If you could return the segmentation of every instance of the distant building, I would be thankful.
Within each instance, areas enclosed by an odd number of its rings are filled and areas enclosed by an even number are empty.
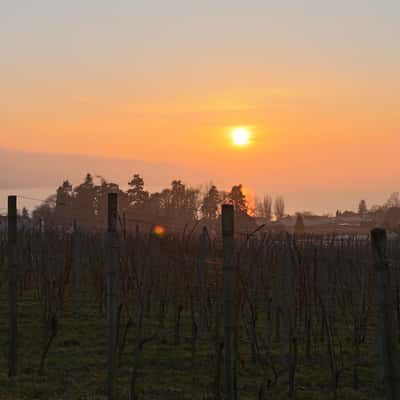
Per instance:
[[[305,228],[313,227],[321,225],[327,225],[334,224],[335,220],[334,217],[314,215],[304,214],[302,215]],[[280,221],[285,227],[290,228],[294,228],[295,224],[296,224],[297,216],[287,216],[283,218]]]

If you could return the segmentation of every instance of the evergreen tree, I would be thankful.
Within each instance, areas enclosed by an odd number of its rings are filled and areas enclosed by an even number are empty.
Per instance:
[[[243,189],[241,184],[233,186],[228,196],[228,197],[233,204],[236,212],[242,212],[247,213],[248,209],[248,205],[247,202],[246,197],[243,192]]]
[[[137,209],[139,208],[143,208],[150,197],[148,192],[144,190],[144,181],[139,174],[134,174],[131,180],[128,184],[130,187],[127,192],[129,201],[129,205]]]
[[[361,200],[358,207],[358,213],[361,215],[363,215],[367,213],[368,212],[367,205],[365,200]]]
[[[86,226],[90,227],[95,225],[95,215],[97,196],[96,189],[94,184],[92,175],[88,173],[85,178],[84,182],[76,187],[74,188],[75,195],[75,199],[73,203],[73,218],[76,218],[80,226]]]

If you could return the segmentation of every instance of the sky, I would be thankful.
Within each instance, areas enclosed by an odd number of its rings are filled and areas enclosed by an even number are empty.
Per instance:
[[[254,195],[283,194],[290,210],[314,210],[320,212],[356,207],[362,197],[370,204],[383,202],[391,192],[400,191],[398,152],[400,142],[400,2],[393,0],[352,0],[342,1],[281,0],[123,1],[0,0],[0,148],[22,153],[81,155],[118,160],[133,160],[177,166],[185,173],[185,180],[192,185],[203,184],[207,177],[225,189],[242,182]],[[248,126],[252,134],[252,144],[240,149],[232,145],[229,135],[234,126]],[[0,189],[4,191],[18,178],[18,172],[10,169],[7,182]],[[42,187],[52,186],[55,182],[43,177]],[[78,157],[83,176],[88,165]],[[69,168],[67,158],[63,158],[67,175]]]

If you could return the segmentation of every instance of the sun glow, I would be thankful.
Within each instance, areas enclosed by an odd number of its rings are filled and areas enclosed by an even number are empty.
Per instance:
[[[237,146],[244,146],[250,143],[250,133],[248,129],[243,127],[237,127],[232,130],[232,136],[233,144]]]

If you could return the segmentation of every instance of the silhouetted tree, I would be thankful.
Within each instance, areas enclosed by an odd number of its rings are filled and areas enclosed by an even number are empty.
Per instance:
[[[41,204],[37,207],[36,207],[32,213],[32,218],[35,223],[37,223],[41,220],[43,220],[44,221],[46,225],[51,225],[55,223],[54,217],[55,203],[56,199],[56,195],[51,195]]]
[[[128,184],[130,188],[127,191],[129,202],[130,207],[137,209],[143,209],[144,205],[149,199],[149,193],[144,190],[144,182],[143,178],[141,178],[139,174],[134,174],[131,180]]]
[[[193,220],[197,219],[200,206],[199,195],[199,190],[195,188],[187,188],[185,192],[185,199],[184,206],[185,214],[188,219]]]
[[[147,201],[143,204],[143,209],[139,209],[130,207],[129,215],[133,215],[139,219],[145,219],[151,221],[158,222],[159,216],[166,216],[166,212],[165,203],[168,203],[169,193],[169,189],[166,189],[167,193],[158,192],[150,193]]]
[[[391,194],[385,204],[385,207],[388,208],[396,207],[400,207],[400,203],[399,192],[395,192]]]
[[[171,184],[171,208],[175,210],[179,209],[183,207],[184,207],[185,199],[186,186],[179,180],[173,180]]]
[[[361,215],[363,215],[367,213],[368,212],[367,205],[365,200],[361,200],[358,207],[358,213]]]
[[[73,202],[73,194],[72,185],[67,179],[58,188],[56,192],[56,200],[54,214],[55,223],[59,225],[66,225],[72,223],[72,219],[71,210]]]
[[[243,192],[242,185],[243,184],[239,184],[232,187],[231,191],[228,195],[228,197],[234,206],[236,212],[242,212],[247,213],[248,209],[248,205],[247,202],[246,197]]]
[[[174,180],[171,184],[171,189],[164,189],[161,193],[161,209],[165,211],[163,214],[173,219],[179,219],[183,223],[188,222],[196,218],[199,206],[198,201],[199,190],[192,188],[187,188],[183,182],[179,180]]]
[[[285,204],[283,196],[279,195],[275,200],[274,209],[274,213],[276,217],[278,220],[282,218],[285,214]]]
[[[159,195],[159,202],[160,210],[159,214],[163,216],[166,216],[170,214],[173,207],[172,206],[172,200],[171,202],[172,194],[171,189],[167,188],[168,189],[163,189]]]
[[[271,196],[267,195],[264,195],[263,199],[260,201],[256,201],[256,214],[260,217],[264,218],[270,221],[272,216],[272,200]]]
[[[201,207],[201,212],[203,216],[204,217],[210,219],[216,219],[218,215],[218,207],[220,203],[220,195],[215,185],[212,185],[205,196],[204,195],[203,201]]]
[[[95,221],[96,217],[95,213],[96,207],[96,189],[94,184],[92,175],[88,173],[85,178],[84,182],[76,187],[74,188],[75,195],[75,199],[73,209],[73,217],[77,219],[80,225],[89,227],[95,225]]]

